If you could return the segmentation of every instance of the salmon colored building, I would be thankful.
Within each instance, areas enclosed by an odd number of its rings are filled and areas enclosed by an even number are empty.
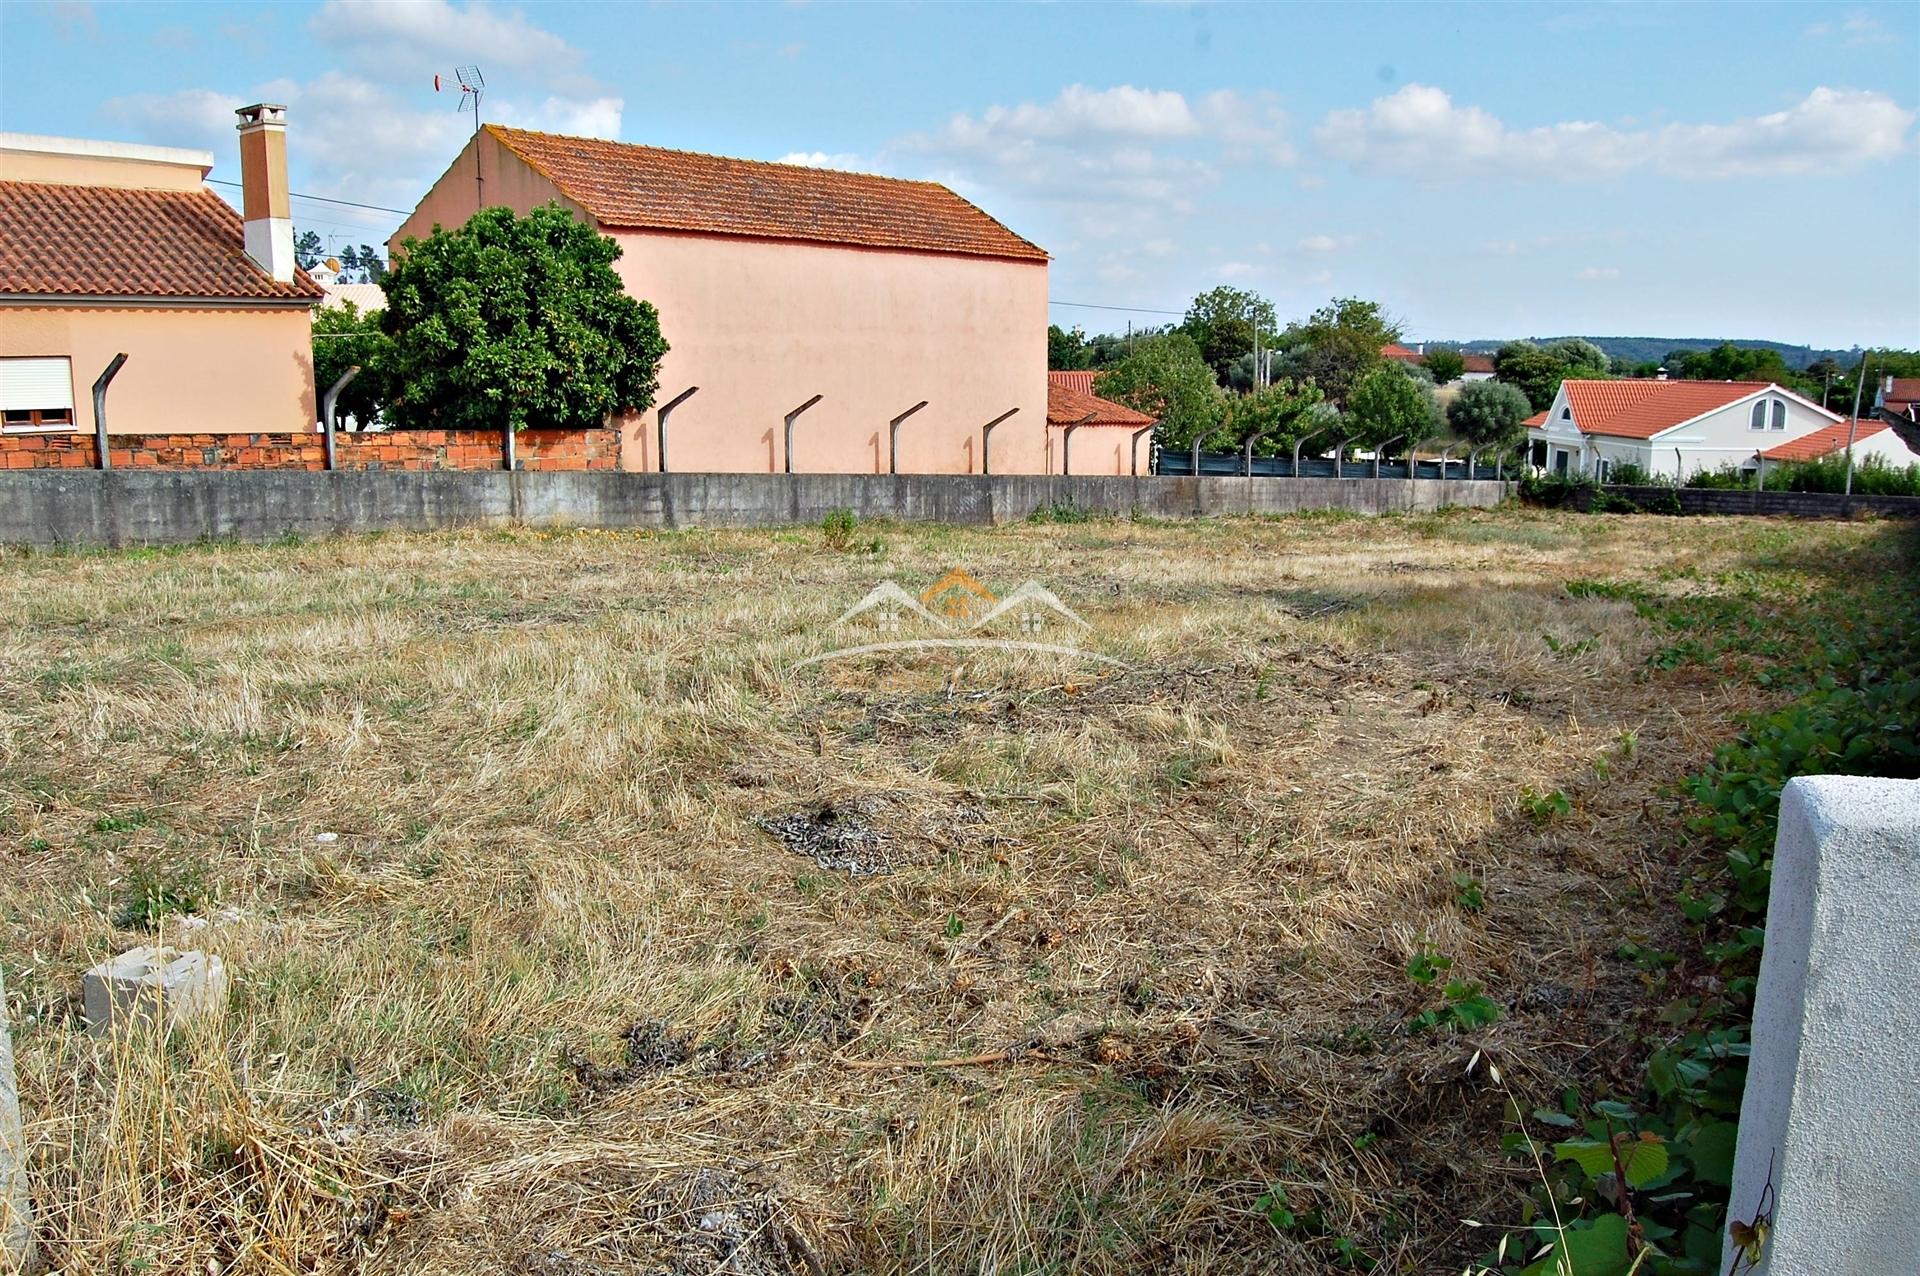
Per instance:
[[[662,364],[659,404],[699,387],[669,415],[666,467],[676,471],[885,473],[891,464],[906,473],[1044,473],[1048,458],[1046,410],[1047,254],[942,185],[488,126],[477,133],[393,237],[389,249],[403,256],[405,239],[464,224],[479,207],[506,206],[522,214],[555,200],[622,246],[615,266],[630,294],[657,306],[670,351]],[[661,469],[657,407],[622,423],[622,465],[631,470]],[[787,455],[788,416],[812,400],[792,421],[793,451]]]
[[[1048,376],[1048,448],[1049,472],[1083,475],[1129,475],[1151,473],[1152,430],[1156,423],[1153,417],[1093,393],[1094,371],[1049,371]]]
[[[11,434],[93,432],[92,386],[117,353],[129,356],[107,391],[107,419],[114,434],[298,432],[316,428],[309,311],[323,294],[294,264],[286,171],[284,108],[260,104],[239,112],[245,217],[204,183],[213,161],[206,152],[0,133],[0,431]]]

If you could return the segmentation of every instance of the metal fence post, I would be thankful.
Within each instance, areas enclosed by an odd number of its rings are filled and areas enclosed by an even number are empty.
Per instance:
[[[1200,438],[1196,437],[1191,450],[1192,475],[1197,479],[1200,475],[1200,462],[1202,442]]]
[[[1341,439],[1336,448],[1335,463],[1335,478],[1344,478],[1344,453],[1348,445],[1353,441],[1352,437]]]
[[[508,472],[513,472],[517,466],[517,444],[515,428],[510,421],[503,426],[503,469]]]
[[[93,384],[92,395],[95,419],[95,434],[97,454],[97,468],[104,470],[112,469],[108,448],[105,409],[105,401],[109,386],[129,357],[126,353],[117,353]]]
[[[785,418],[784,471],[789,474],[793,473],[793,436],[796,419],[803,413],[822,400],[823,394],[816,394],[787,414]]]
[[[1010,418],[1020,410],[1016,407],[1008,410],[984,425],[982,429],[981,444],[982,475],[990,475],[990,435],[996,427]]]
[[[1375,447],[1371,471],[1371,477],[1377,480],[1380,476],[1381,460],[1387,449],[1391,444],[1399,442],[1410,436],[1404,435],[1394,437]]]
[[[1139,473],[1138,443],[1143,436],[1150,435],[1160,423],[1156,422],[1133,433],[1130,438],[1130,454],[1131,476],[1138,477]]]
[[[897,474],[897,441],[899,429],[902,423],[928,405],[928,401],[922,400],[889,421],[889,474]]]
[[[324,444],[324,469],[330,472],[337,468],[335,410],[338,397],[344,389],[362,370],[359,365],[351,365],[333,384],[324,395],[322,407],[322,420]]]
[[[699,390],[699,386],[692,386],[685,390],[657,410],[657,437],[658,473],[668,473],[668,422],[671,413]]]
[[[1326,432],[1326,427],[1312,432],[1298,438],[1293,446],[1291,477],[1300,478],[1301,454],[1303,445],[1311,439]]]

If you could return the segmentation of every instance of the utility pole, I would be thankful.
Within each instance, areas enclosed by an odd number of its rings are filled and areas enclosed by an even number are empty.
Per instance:
[[[1850,501],[1854,470],[1854,446],[1862,395],[1867,375],[1869,350],[1863,350],[1860,373],[1856,383],[1856,391],[1847,440],[1843,511],[1850,510]]]

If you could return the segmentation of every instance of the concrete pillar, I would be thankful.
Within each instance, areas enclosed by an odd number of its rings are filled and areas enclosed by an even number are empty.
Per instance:
[[[1757,987],[1752,1055],[1742,1106],[1729,1218],[1745,1225],[1770,1211],[1770,1236],[1755,1272],[1776,1276],[1911,1274],[1920,1250],[1920,781],[1821,776],[1792,779],[1783,790],[1762,963]],[[1736,1252],[1729,1236],[1722,1270]]]
[[[36,1246],[33,1238],[26,1149],[17,1091],[17,1084],[5,996],[4,977],[0,974],[0,1254],[7,1256],[10,1270],[22,1272],[37,1270]]]

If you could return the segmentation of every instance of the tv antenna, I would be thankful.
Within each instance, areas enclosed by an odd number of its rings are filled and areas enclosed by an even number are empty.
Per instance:
[[[457,66],[453,73],[461,94],[457,110],[464,111],[470,108],[473,112],[475,141],[476,211],[484,207],[484,190],[480,164],[478,137],[481,126],[481,100],[486,86],[483,74],[477,65]],[[443,90],[442,77],[436,74],[434,80],[436,93]]]

